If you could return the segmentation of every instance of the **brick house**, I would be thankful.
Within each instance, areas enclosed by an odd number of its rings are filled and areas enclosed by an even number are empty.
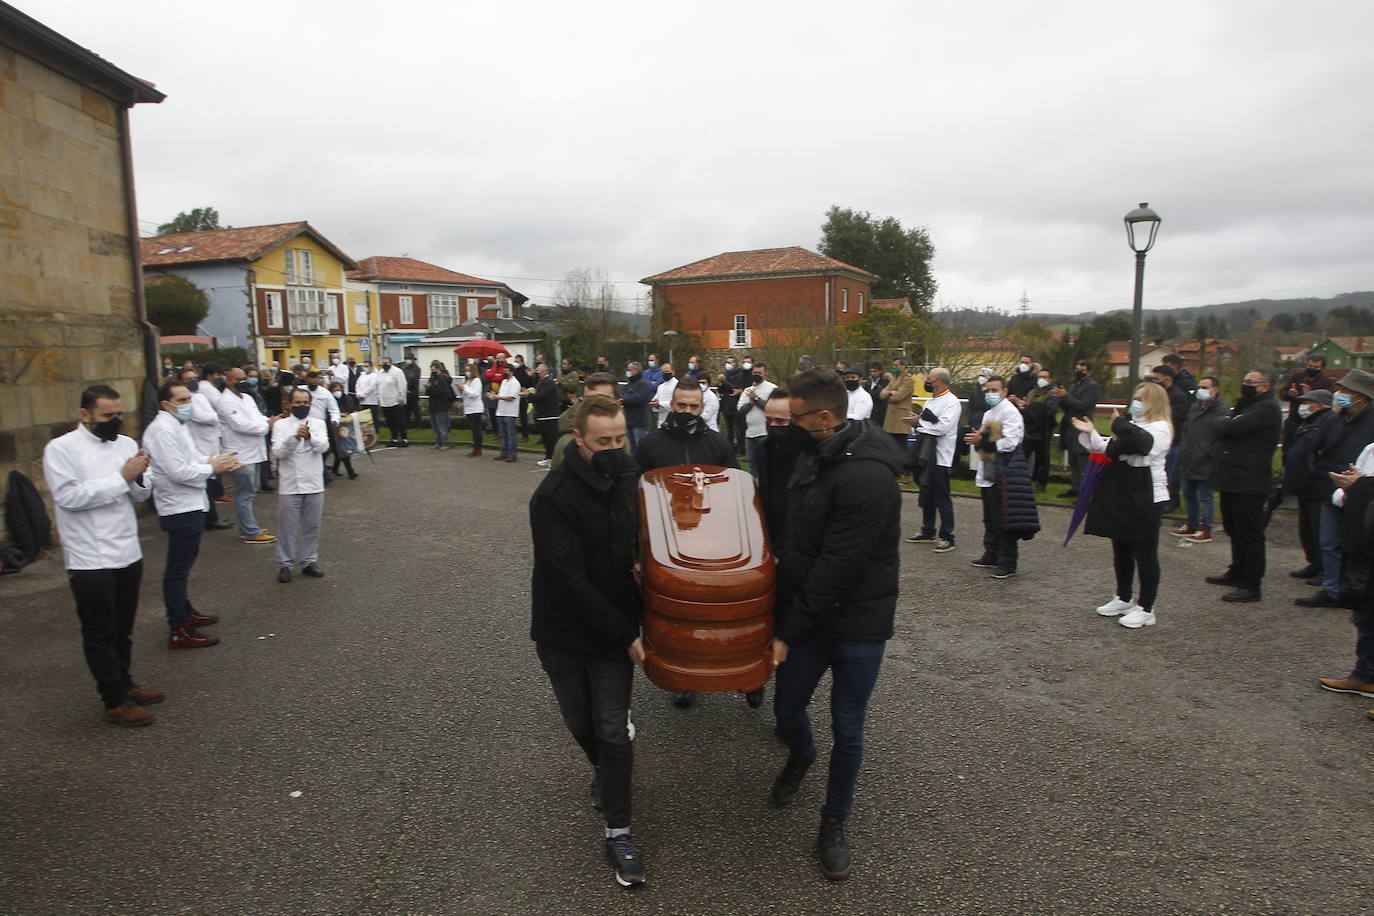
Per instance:
[[[799,336],[811,334],[811,329],[857,320],[869,310],[874,274],[810,250],[794,247],[727,252],[644,278],[641,282],[651,286],[655,312],[661,324],[677,324],[681,330],[700,336],[704,349],[725,350],[800,343]]]
[[[412,258],[374,256],[360,260],[356,269],[348,272],[350,288],[372,291],[378,303],[381,334],[381,350],[379,354],[399,359],[406,350],[416,348],[429,335],[478,319],[512,319],[517,317],[517,310],[528,298],[502,283],[453,271]]]
[[[97,382],[111,385],[124,396],[126,433],[139,435],[141,414],[150,418],[158,407],[152,386],[159,373],[156,330],[147,322],[138,256],[129,109],[136,104],[162,102],[165,94],[5,3],[0,3],[0,232],[6,252],[0,266],[0,480],[16,469],[45,488],[40,458],[47,443],[75,426],[82,389]]]

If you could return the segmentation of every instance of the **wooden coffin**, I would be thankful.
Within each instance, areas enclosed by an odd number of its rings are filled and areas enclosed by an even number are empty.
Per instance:
[[[752,691],[763,687],[771,675],[775,566],[754,481],[746,471],[715,466],[675,466],[645,472],[640,483],[643,607],[645,671],[654,684],[671,691]]]

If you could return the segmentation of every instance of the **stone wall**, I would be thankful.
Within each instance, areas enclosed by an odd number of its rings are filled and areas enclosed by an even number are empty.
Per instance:
[[[70,429],[76,420],[81,389],[92,383],[110,384],[125,396],[126,424],[135,435],[144,370],[128,232],[120,131],[121,104],[51,69],[6,44],[0,36],[0,489],[6,488],[8,472],[16,468],[45,489],[41,469],[42,449],[51,438]],[[6,536],[0,519],[0,540]]]

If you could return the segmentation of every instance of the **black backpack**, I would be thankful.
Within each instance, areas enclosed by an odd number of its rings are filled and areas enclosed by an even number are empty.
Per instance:
[[[16,470],[10,472],[5,503],[5,522],[10,535],[25,565],[37,559],[41,551],[52,547],[52,524],[38,490],[29,478]]]

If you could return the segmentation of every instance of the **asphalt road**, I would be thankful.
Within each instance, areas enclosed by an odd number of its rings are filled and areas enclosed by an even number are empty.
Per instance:
[[[1317,690],[1314,678],[1348,672],[1354,633],[1342,613],[1294,608],[1296,549],[1274,546],[1263,603],[1227,606],[1201,577],[1224,567],[1226,541],[1180,550],[1167,541],[1158,626],[1130,632],[1091,610],[1112,595],[1108,544],[1083,535],[1061,548],[1068,512],[1044,509],[1045,532],[1024,548],[1021,576],[998,583],[968,565],[978,552],[978,505],[958,499],[960,550],[947,556],[904,544],[903,600],[869,718],[868,751],[850,831],[856,870],[848,882],[826,883],[811,854],[823,783],[818,766],[789,810],[771,811],[766,792],[785,755],[772,733],[768,707],[752,712],[737,695],[713,695],[680,712],[647,680],[636,685],[636,824],[651,878],[637,893],[618,888],[600,859],[599,822],[586,800],[587,770],[560,719],[528,638],[527,497],[542,475],[528,457],[514,466],[416,447],[380,453],[328,492],[321,579],[276,584],[271,548],[242,545],[228,532],[208,534],[191,585],[198,608],[223,615],[218,648],[173,652],[165,648],[159,589],[163,544],[154,524],[145,523],[144,611],[136,628],[135,676],[170,693],[151,729],[107,726],[81,658],[73,605],[56,560],[0,581],[4,703],[0,710],[0,910],[9,913],[1033,913],[1357,913],[1374,900],[1374,724],[1362,718],[1374,701]],[[261,495],[259,519],[273,528],[275,498]],[[919,516],[914,497],[905,497],[906,531]]]

